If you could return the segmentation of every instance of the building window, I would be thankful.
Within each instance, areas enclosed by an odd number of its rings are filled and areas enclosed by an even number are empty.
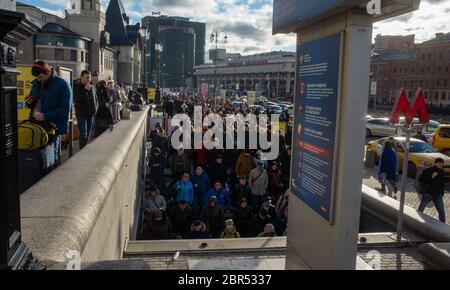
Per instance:
[[[425,61],[425,56],[426,58],[425,53],[422,53],[421,57],[423,61],[424,59]]]
[[[85,52],[85,62],[88,63],[89,63],[89,53],[87,52]]]
[[[429,65],[427,68],[427,73],[430,73],[431,69],[431,67]]]
[[[85,62],[85,58],[84,60],[85,56],[85,52],[83,51],[81,51],[81,62]]]
[[[38,58],[44,60],[48,59],[48,49],[46,48],[38,48]]]
[[[422,66],[420,72],[423,73],[425,73],[425,68],[423,67]]]
[[[59,60],[63,61],[64,59],[64,49],[55,49],[55,60]]]
[[[437,100],[439,99],[439,93],[437,90],[434,95],[434,99]]]
[[[439,52],[439,58],[442,59],[443,57],[443,52]]]
[[[428,99],[429,97],[429,92],[427,91],[425,91],[425,99]]]
[[[428,60],[431,60],[431,56],[432,58],[431,52],[428,52]]]
[[[78,61],[77,58],[77,51],[75,50],[71,50],[70,53],[70,61],[76,62]]]
[[[403,72],[403,68],[399,68],[399,73],[402,74]]]
[[[438,72],[441,73],[442,69],[442,67],[440,66],[438,66]]]
[[[394,75],[395,74],[397,73],[397,69],[395,67],[393,70]]]
[[[447,95],[445,91],[442,91],[441,94],[441,100],[446,100]]]
[[[448,73],[449,69],[447,65],[445,68],[445,73]]]
[[[423,85],[423,80],[419,80],[421,81],[419,83],[422,88]]]

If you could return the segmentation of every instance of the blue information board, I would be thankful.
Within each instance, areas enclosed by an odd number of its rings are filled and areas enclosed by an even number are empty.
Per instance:
[[[356,5],[357,1],[341,0],[273,0],[273,32],[274,34],[282,32],[293,32],[296,26],[304,24],[308,21],[326,13],[334,11],[338,12],[338,10]]]
[[[333,181],[334,175],[335,148],[338,106],[341,48],[341,33],[303,45],[297,47],[297,73],[295,109],[294,140],[292,165],[291,186],[293,193],[326,220],[332,223],[332,207],[334,191],[334,185]]]

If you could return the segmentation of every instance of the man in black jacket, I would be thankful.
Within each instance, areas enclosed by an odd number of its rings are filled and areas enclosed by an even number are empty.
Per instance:
[[[423,190],[422,196],[422,200],[418,210],[422,213],[428,205],[432,200],[439,214],[439,220],[444,223],[446,222],[444,204],[443,200],[445,180],[445,174],[443,169],[444,165],[444,161],[441,157],[435,160],[435,166],[425,169],[422,173],[419,180],[421,182]]]
[[[74,101],[78,126],[80,132],[80,136],[79,143],[80,150],[84,148],[87,144],[91,135],[92,127],[93,129],[94,117],[97,113],[98,107],[98,101],[96,95],[95,89],[91,82],[92,78],[91,73],[86,70],[81,73],[80,79],[75,82],[74,87]]]

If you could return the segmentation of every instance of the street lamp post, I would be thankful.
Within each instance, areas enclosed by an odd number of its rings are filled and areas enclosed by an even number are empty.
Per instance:
[[[159,88],[161,84],[160,82],[161,80],[161,54],[163,50],[163,44],[161,41],[157,41],[155,44],[155,50],[157,54],[157,73],[156,77],[157,79],[156,86]]]
[[[147,87],[148,86],[147,81],[147,59],[148,45],[148,41],[150,38],[150,30],[147,28],[143,26],[141,29],[141,34],[143,45],[143,55],[144,53],[143,60],[143,79],[142,81],[144,85],[144,87]]]
[[[224,36],[224,43],[227,43],[228,39],[228,37],[225,31],[218,29],[217,29],[213,31],[210,37],[210,41],[211,43],[215,43],[215,54],[213,59],[214,71],[213,83],[214,89],[214,97],[216,93],[216,78],[217,70],[218,50],[218,45],[220,36],[223,32]]]

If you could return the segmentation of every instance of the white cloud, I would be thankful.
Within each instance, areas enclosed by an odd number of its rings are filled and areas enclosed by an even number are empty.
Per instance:
[[[374,24],[374,37],[378,34],[401,35],[415,34],[416,42],[422,42],[434,38],[436,33],[441,32],[450,32],[450,0],[422,0],[419,10],[408,14]]]

